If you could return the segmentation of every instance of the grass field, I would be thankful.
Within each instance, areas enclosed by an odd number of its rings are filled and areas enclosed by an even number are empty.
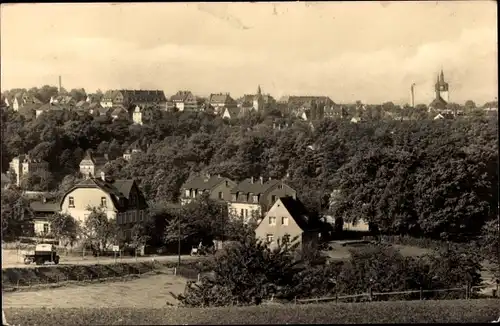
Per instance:
[[[144,276],[134,280],[85,284],[69,284],[63,287],[53,288],[49,288],[31,291],[27,290],[19,292],[3,293],[3,307],[54,308],[78,308],[82,307],[93,308],[160,308],[165,307],[167,302],[175,304],[175,300],[168,292],[181,293],[184,291],[186,280],[181,277],[162,274],[160,275]]]
[[[497,319],[500,315],[500,306],[498,300],[454,300],[447,301],[378,302],[349,304],[345,303],[331,304],[267,306],[245,307],[204,308],[177,308],[171,307],[160,309],[120,308],[78,308],[70,309],[58,308],[54,309],[12,308],[5,309],[7,321],[12,324],[29,325],[125,325],[206,324],[276,324],[299,323],[313,324],[322,323],[326,324],[365,323],[451,323],[490,322]]]

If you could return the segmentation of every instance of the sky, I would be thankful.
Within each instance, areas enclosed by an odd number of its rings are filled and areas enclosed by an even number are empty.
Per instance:
[[[372,2],[205,3],[154,3],[2,4],[0,14],[1,89],[6,89],[58,84],[58,75],[62,76],[63,87],[68,89],[84,87],[89,92],[111,89],[161,89],[169,96],[180,90],[190,90],[197,95],[205,96],[211,93],[229,92],[234,99],[244,94],[254,94],[259,84],[263,91],[278,98],[284,95],[327,95],[338,104],[359,101],[366,103],[396,102],[400,104],[409,103],[410,85],[415,82],[415,102],[428,104],[432,101],[436,76],[441,69],[450,85],[450,101],[460,103],[470,99],[480,104],[497,98],[497,7],[495,1],[397,2]]]

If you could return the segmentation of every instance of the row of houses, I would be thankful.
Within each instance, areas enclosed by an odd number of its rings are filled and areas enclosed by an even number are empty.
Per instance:
[[[269,94],[264,94],[259,85],[255,94],[246,94],[237,99],[233,99],[229,93],[215,93],[206,98],[195,96],[190,90],[182,90],[167,98],[162,90],[110,90],[101,96],[90,94],[85,100],[77,101],[68,95],[52,96],[48,104],[27,93],[19,94],[9,99],[4,99],[4,104],[26,116],[37,117],[45,111],[58,111],[66,109],[73,110],[79,113],[86,112],[97,115],[109,115],[115,118],[127,116],[137,123],[142,124],[145,119],[146,110],[153,108],[161,110],[196,111],[209,111],[223,116],[228,119],[239,118],[252,111],[275,110],[280,110],[284,113],[291,113],[302,117],[307,120],[320,118],[330,115],[335,103],[326,96],[286,96],[277,101]]]

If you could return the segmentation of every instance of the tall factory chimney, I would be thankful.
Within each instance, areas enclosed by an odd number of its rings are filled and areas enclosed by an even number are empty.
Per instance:
[[[62,87],[62,79],[60,75],[59,77],[59,95],[61,93]]]
[[[411,88],[411,107],[414,108],[415,106],[415,98],[414,89],[415,83],[412,83]]]

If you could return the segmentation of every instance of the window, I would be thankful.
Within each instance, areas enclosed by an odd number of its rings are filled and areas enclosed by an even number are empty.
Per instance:
[[[266,239],[268,243],[273,243],[274,237],[272,234],[267,234]]]
[[[244,217],[244,209],[241,209],[240,214],[241,217]]]
[[[276,196],[274,195],[272,195],[271,199],[272,203],[275,203],[276,201]]]
[[[144,218],[144,212],[142,209],[139,213],[139,220],[142,222]]]
[[[49,225],[48,223],[44,223],[43,226],[43,232],[44,234],[48,234],[49,232]]]
[[[276,225],[276,217],[270,216],[269,219],[269,225]]]
[[[190,197],[190,191],[191,190],[187,189],[185,191],[185,197]]]
[[[101,197],[101,206],[103,207],[107,207],[107,204],[106,197]]]
[[[248,218],[248,209],[245,209],[245,217]]]
[[[229,187],[229,183],[226,179],[225,184],[226,185],[224,186]]]
[[[237,201],[237,196],[238,195],[234,194],[232,196],[232,201]]]
[[[288,217],[282,217],[282,224],[286,226],[288,225]]]
[[[219,199],[223,199],[224,195],[223,197],[223,192],[219,192],[218,197]]]
[[[75,206],[74,201],[74,197],[69,197],[69,206],[70,208],[74,208]]]
[[[253,202],[256,203],[258,202],[259,196],[258,195],[254,195],[253,198]]]
[[[279,186],[278,184],[278,189],[283,189],[283,185],[281,183]]]

